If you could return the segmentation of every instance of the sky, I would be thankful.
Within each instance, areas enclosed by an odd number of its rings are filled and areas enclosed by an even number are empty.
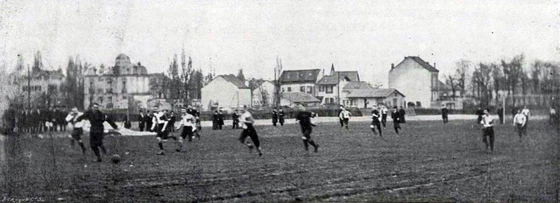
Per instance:
[[[49,69],[65,68],[70,56],[79,56],[81,60],[96,65],[114,65],[116,56],[121,53],[127,54],[134,63],[141,62],[151,73],[165,72],[175,54],[179,56],[183,48],[193,61],[193,67],[207,72],[214,68],[216,74],[235,74],[242,68],[246,77],[272,79],[277,56],[282,60],[284,70],[301,69],[324,69],[328,73],[333,63],[336,70],[358,70],[362,80],[386,85],[391,63],[398,64],[407,56],[419,56],[440,69],[440,76],[454,72],[456,62],[462,59],[478,62],[497,62],[502,59],[508,59],[523,53],[529,62],[536,59],[560,61],[560,1],[474,0],[410,1],[305,1],[301,0],[253,1],[248,0],[214,1],[113,1],[91,0],[30,1],[0,0],[0,67],[14,68],[17,61],[17,55],[21,54],[27,64],[32,64],[34,52],[41,51],[44,65]]]

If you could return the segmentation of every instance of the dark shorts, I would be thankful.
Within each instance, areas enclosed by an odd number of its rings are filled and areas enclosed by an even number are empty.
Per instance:
[[[350,119],[346,118],[344,119],[343,120],[344,124],[348,125],[349,121],[349,120]]]
[[[157,135],[155,136],[159,137],[157,138],[168,139],[168,134],[167,129],[162,129],[164,128],[164,124],[158,124],[156,128]]]
[[[483,135],[484,137],[488,136],[490,137],[494,137],[494,132],[493,127],[486,127],[488,128],[483,128]]]
[[[258,136],[256,131],[252,125],[248,125],[246,129],[243,129],[243,130],[240,135],[239,140],[239,141],[244,142],[247,137],[249,137],[253,140],[258,140]]]
[[[81,136],[83,133],[83,129],[81,128],[74,128],[71,133],[71,137],[74,139],[79,140],[81,140]]]
[[[102,146],[103,144],[103,140],[104,136],[103,132],[90,132],[90,145],[95,147],[96,146]]]
[[[188,137],[189,137],[189,138],[193,136],[193,130],[192,132],[193,128],[190,126],[184,126],[181,133],[181,137],[184,139]]]

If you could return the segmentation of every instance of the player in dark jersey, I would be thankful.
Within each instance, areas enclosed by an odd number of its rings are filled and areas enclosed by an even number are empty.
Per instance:
[[[376,134],[376,133],[375,129],[376,127],[379,132],[380,137],[382,137],[382,132],[380,119],[380,113],[377,106],[374,106],[372,112],[372,121],[370,127],[371,128],[373,133]]]
[[[311,138],[312,129],[315,125],[312,121],[312,120],[316,115],[312,112],[304,110],[306,109],[301,105],[298,107],[300,112],[297,114],[295,120],[300,124],[303,136],[302,137],[304,145],[306,151],[308,151],[308,145],[312,145],[315,149],[314,152],[318,152],[319,145],[314,142]]]
[[[401,129],[400,123],[401,121],[400,122],[401,117],[399,112],[396,106],[394,106],[394,108],[392,112],[391,116],[393,120],[394,127],[396,134],[399,134],[399,129]]]
[[[285,115],[283,109],[279,109],[278,113],[278,117],[280,125],[283,126],[285,119]]]
[[[80,122],[80,121],[85,119],[89,121],[91,125],[90,130],[90,145],[92,150],[97,157],[94,161],[98,162],[102,161],[99,150],[100,148],[104,154],[108,153],[103,144],[104,132],[104,127],[102,123],[107,122],[117,131],[118,127],[109,117],[102,113],[99,109],[99,105],[96,103],[94,103],[91,110],[86,111],[84,114],[76,118],[76,122]]]

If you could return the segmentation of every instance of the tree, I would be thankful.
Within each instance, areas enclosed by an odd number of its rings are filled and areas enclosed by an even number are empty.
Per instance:
[[[168,71],[169,81],[166,81],[167,86],[166,84],[167,89],[171,92],[170,98],[173,99],[177,99],[181,98],[181,92],[182,87],[181,82],[179,76],[178,65],[177,61],[177,57],[176,53],[170,65]]]
[[[505,78],[505,82],[507,87],[508,93],[508,95],[515,95],[517,86],[518,86],[520,79],[522,76],[523,72],[522,68],[522,64],[524,60],[524,55],[520,54],[522,55],[515,56],[509,63],[504,60],[501,61],[501,66],[502,64],[503,71]],[[513,107],[514,105],[515,107],[516,103],[515,97],[513,97],[512,101]]]
[[[457,86],[460,91],[461,96],[464,96],[466,92],[467,83],[467,73],[469,70],[471,66],[471,62],[470,62],[466,60],[462,60],[458,62],[457,61],[456,66],[457,66],[456,73]]]
[[[503,81],[503,76],[502,71],[499,65],[498,65],[494,63],[490,64],[490,66],[492,73],[493,89],[495,93],[496,97],[496,104],[499,104],[499,91],[501,90]]]
[[[478,67],[474,70],[472,78],[473,84],[475,87],[477,95],[481,102],[480,104],[486,106],[490,105],[489,104],[490,97],[491,91],[490,84],[491,80],[490,73],[491,73],[491,69],[488,65],[481,63],[480,63]]]
[[[243,73],[243,69],[240,69],[238,73],[237,78],[243,82],[245,82],[245,77]]]
[[[184,48],[181,54],[181,68],[180,83],[181,81],[183,87],[184,97],[185,102],[190,99],[190,88],[192,88],[190,81],[192,78],[193,71],[192,66],[192,61],[190,56],[187,64],[186,59]]]
[[[452,95],[451,96],[454,101],[456,98],[457,83],[457,79],[452,75],[448,75],[445,77],[446,83],[451,89],[452,93]]]

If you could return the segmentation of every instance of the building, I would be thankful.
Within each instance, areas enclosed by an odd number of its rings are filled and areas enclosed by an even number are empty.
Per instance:
[[[29,71],[20,70],[9,75],[11,84],[16,85],[19,90],[26,97],[22,100],[27,104],[29,99],[31,108],[40,107],[46,107],[61,106],[63,97],[63,85],[65,77],[63,74],[61,69],[55,70],[44,70],[40,68],[34,68]]]
[[[106,68],[102,65],[101,67],[91,67],[87,69],[84,75],[84,90],[85,94],[84,103],[84,107],[88,107],[93,103],[97,103],[104,108],[111,109],[125,109],[129,108],[129,104],[139,105],[138,108],[147,108],[147,100],[151,98],[150,93],[150,79],[152,75],[148,74],[147,69],[139,62],[136,64],[132,64],[130,58],[124,54],[119,54],[116,59],[113,67]]]
[[[252,105],[255,106],[272,106],[274,103],[274,95],[275,87],[273,83],[269,81],[265,81],[252,91]]]
[[[282,92],[281,95],[280,105],[289,107],[294,108],[301,104],[302,105],[308,107],[310,107],[319,106],[321,101],[310,94],[302,92]]]
[[[334,71],[334,67],[333,67],[330,74],[323,77],[316,83],[316,88],[317,90],[315,96],[320,100],[322,105],[327,105],[344,104],[349,101],[344,97],[343,88],[350,82],[360,82],[358,71]]]
[[[232,75],[219,75],[201,89],[201,101],[202,109],[206,111],[211,110],[226,108],[227,109],[233,109],[238,107],[241,105],[251,106],[251,89],[246,85],[244,81],[239,80],[236,76]]]
[[[315,95],[315,85],[320,78],[322,77],[321,73],[322,73],[320,69],[309,69],[307,70],[287,70],[283,71],[279,79],[281,87],[281,92],[303,92],[311,95]]]
[[[364,88],[362,89],[357,89],[350,91],[346,97],[351,101],[347,106],[355,107],[360,108],[371,108],[375,105],[384,105],[390,108],[394,106],[404,106],[405,102],[405,95],[395,89],[391,88],[368,89]]]
[[[397,89],[406,95],[406,106],[420,108],[441,108],[436,102],[439,98],[438,93],[439,89],[438,88],[439,81],[438,77],[439,71],[435,68],[435,64],[431,65],[427,62],[416,56],[408,56],[396,66],[391,63],[391,69],[389,73],[389,88]]]

